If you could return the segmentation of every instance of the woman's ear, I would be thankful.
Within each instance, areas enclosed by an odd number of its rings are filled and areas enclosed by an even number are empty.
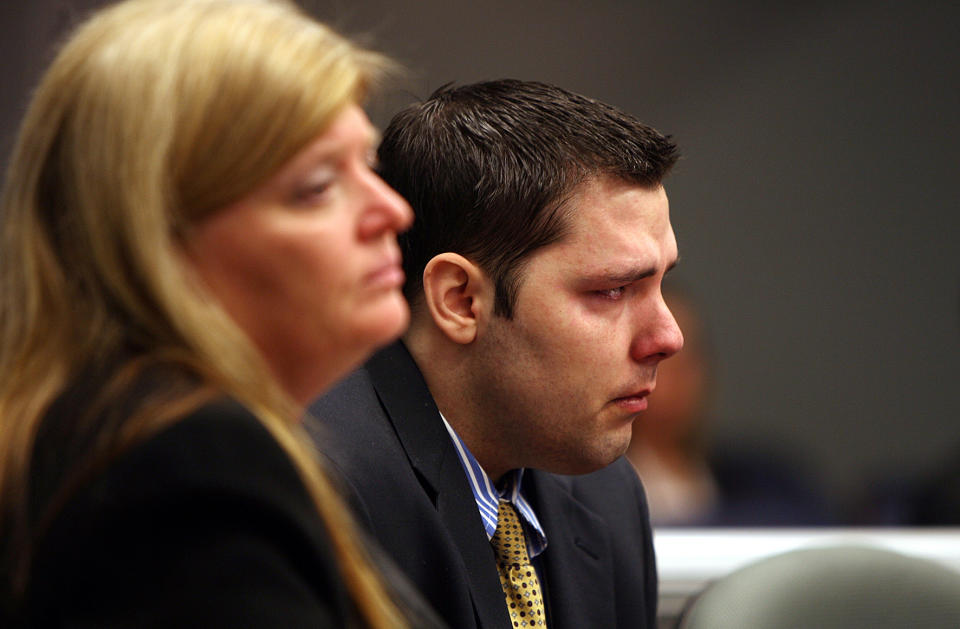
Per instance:
[[[480,267],[459,254],[444,252],[432,258],[425,267],[423,276],[424,298],[434,323],[450,340],[460,344],[468,344],[475,340],[479,331],[492,311],[493,289],[492,283]]]

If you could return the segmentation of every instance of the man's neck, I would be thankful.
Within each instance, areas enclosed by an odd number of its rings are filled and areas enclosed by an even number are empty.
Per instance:
[[[497,483],[514,467],[501,462],[503,449],[498,441],[498,435],[489,435],[485,429],[487,425],[483,417],[483,409],[474,403],[474,396],[470,395],[471,383],[468,361],[463,359],[460,348],[447,343],[428,332],[419,333],[412,327],[403,340],[418,367],[439,410],[466,445],[492,482]]]

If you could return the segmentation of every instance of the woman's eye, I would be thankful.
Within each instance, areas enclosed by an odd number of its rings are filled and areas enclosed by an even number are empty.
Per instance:
[[[297,201],[306,204],[313,204],[323,201],[330,192],[335,183],[336,179],[332,173],[319,173],[319,176],[313,177],[306,179],[298,189],[296,195]]]
[[[319,183],[315,184],[310,187],[305,191],[305,195],[309,197],[314,197],[321,196],[328,192],[332,185],[333,181],[326,181]]]
[[[296,194],[296,202],[301,205],[307,206],[316,205],[325,201],[330,191],[332,183],[324,183],[315,185],[307,188],[303,188]]]

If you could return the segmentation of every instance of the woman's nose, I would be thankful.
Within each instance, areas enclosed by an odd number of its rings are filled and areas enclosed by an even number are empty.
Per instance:
[[[414,215],[412,209],[406,201],[377,175],[370,171],[366,176],[365,188],[367,196],[366,207],[360,222],[360,234],[363,239],[375,238],[387,230],[396,233],[404,231],[412,224]]]

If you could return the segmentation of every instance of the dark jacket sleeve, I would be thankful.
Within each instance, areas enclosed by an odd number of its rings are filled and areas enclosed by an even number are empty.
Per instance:
[[[252,415],[236,403],[220,402],[203,408],[132,450],[77,493],[58,516],[37,549],[29,607],[35,626],[92,627],[242,627],[257,628],[342,627],[348,624],[349,605],[320,519],[296,471],[286,454]]]

